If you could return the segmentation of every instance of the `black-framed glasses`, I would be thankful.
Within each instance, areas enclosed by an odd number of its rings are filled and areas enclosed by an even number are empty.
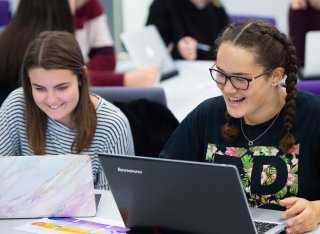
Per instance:
[[[209,68],[210,73],[212,78],[216,83],[221,85],[225,85],[228,80],[229,80],[234,88],[241,90],[247,90],[249,87],[250,82],[251,82],[256,79],[265,75],[273,69],[269,69],[264,72],[261,74],[256,76],[251,79],[239,76],[232,75],[228,75],[223,72],[217,68],[216,64],[214,64],[212,68]]]

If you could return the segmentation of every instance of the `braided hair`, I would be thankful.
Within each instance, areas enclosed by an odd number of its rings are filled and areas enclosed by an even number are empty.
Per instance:
[[[283,125],[285,132],[279,143],[279,148],[287,154],[295,143],[295,137],[293,131],[293,126],[296,114],[296,101],[297,91],[296,87],[297,79],[297,74],[298,68],[296,62],[295,48],[289,38],[272,25],[266,22],[250,20],[246,20],[229,25],[221,35],[216,39],[216,48],[218,49],[222,43],[230,43],[236,46],[249,49],[253,51],[257,63],[267,69],[279,67],[283,67],[285,71],[286,81],[285,80],[287,94],[285,99]],[[233,117],[226,111],[225,116],[227,120],[226,124],[222,126],[221,133],[226,141],[231,142],[235,140],[239,135],[239,127],[233,123]]]

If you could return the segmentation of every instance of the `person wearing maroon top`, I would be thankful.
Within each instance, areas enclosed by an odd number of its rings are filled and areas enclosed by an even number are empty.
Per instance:
[[[293,41],[294,46],[296,47],[299,68],[304,66],[305,42],[305,38],[307,31],[320,30],[320,0],[291,0],[289,12],[289,34]]]
[[[85,58],[89,72],[91,76],[91,84],[95,86],[141,86],[145,87],[152,86],[156,80],[159,69],[157,66],[151,66],[138,68],[135,70],[125,73],[115,73],[116,61],[114,47],[110,32],[107,23],[107,18],[99,0],[69,0],[71,4],[71,9],[74,13],[75,35]]]

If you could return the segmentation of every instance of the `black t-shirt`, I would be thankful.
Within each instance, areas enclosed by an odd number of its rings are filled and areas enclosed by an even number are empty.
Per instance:
[[[210,3],[203,9],[199,9],[188,0],[154,0],[150,7],[149,14],[146,24],[148,25],[153,24],[157,27],[164,41],[168,45],[171,41],[175,45],[172,52],[172,56],[176,59],[182,59],[177,49],[177,42],[183,37],[190,36],[198,40],[199,43],[210,45],[212,48],[210,51],[206,51],[198,50],[198,60],[215,60],[213,49],[215,48],[215,41],[217,37],[229,23],[229,19],[223,7],[216,7]]]
[[[221,135],[221,127],[227,122],[224,116],[226,106],[222,96],[217,97],[206,100],[187,116],[172,135],[160,154],[161,157],[212,163],[225,163],[237,166],[249,204],[254,207],[260,207],[280,209],[279,200],[292,196],[296,196],[311,200],[320,200],[320,123],[320,97],[315,95],[303,92],[298,92],[297,99],[297,114],[293,129],[296,137],[296,142],[290,154],[284,154],[279,148],[279,142],[285,132],[283,128],[283,115],[282,111],[277,119],[267,132],[254,142],[253,146],[248,146],[248,141],[240,131],[238,139],[231,143],[226,142]],[[255,126],[243,125],[244,134],[251,140],[256,138],[268,128],[276,117],[268,121]],[[240,126],[240,119],[235,119],[234,123]]]

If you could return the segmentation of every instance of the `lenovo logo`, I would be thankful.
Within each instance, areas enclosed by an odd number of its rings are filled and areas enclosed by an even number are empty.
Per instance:
[[[137,174],[141,174],[144,172],[141,170],[137,170],[131,169],[121,168],[119,167],[117,168],[118,172],[125,173]]]

